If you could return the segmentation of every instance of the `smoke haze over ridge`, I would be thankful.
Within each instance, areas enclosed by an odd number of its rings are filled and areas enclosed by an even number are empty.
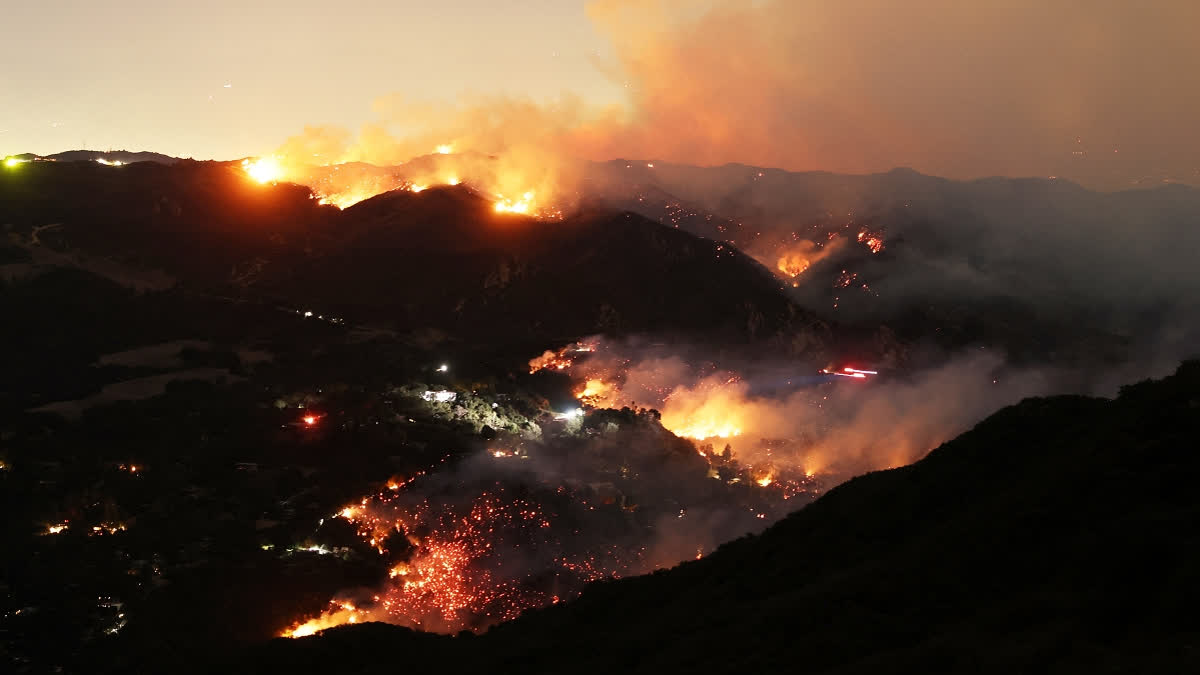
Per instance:
[[[383,96],[372,107],[377,119],[354,134],[338,128],[311,127],[284,146],[331,158],[393,165],[445,143],[483,153],[511,152],[551,168],[569,158],[647,157],[706,166],[734,162],[796,170],[871,173],[902,166],[959,180],[994,175],[1064,177],[1098,189],[1117,189],[1169,180],[1195,182],[1200,178],[1190,121],[1200,116],[1200,92],[1179,81],[1179,69],[1200,61],[1200,52],[1186,28],[1200,19],[1200,10],[1191,4],[1160,0],[1144,3],[1005,2],[994,0],[968,4],[926,0],[901,5],[875,0],[842,3],[597,0],[588,4],[588,15],[612,47],[613,57],[596,63],[626,94],[625,100],[600,104],[568,92],[548,103],[511,93],[466,96],[453,103],[433,103],[409,91]]]

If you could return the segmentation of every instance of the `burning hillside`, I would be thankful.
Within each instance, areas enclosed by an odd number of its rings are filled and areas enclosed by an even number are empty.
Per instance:
[[[628,410],[596,410],[543,423],[543,439],[503,437],[453,467],[404,481],[394,479],[326,520],[351,524],[360,540],[385,562],[389,575],[380,588],[348,592],[333,600],[320,615],[294,624],[282,634],[298,638],[337,624],[381,620],[433,632],[479,631],[526,611],[574,597],[591,581],[640,574],[704,555],[726,540],[764,527],[819,493],[822,484],[815,476],[796,475],[768,466],[753,467],[739,463],[726,450],[677,438],[662,429],[655,414]]]
[[[383,167],[342,158],[332,162],[317,163],[292,155],[282,153],[243,161],[241,167],[249,178],[260,183],[291,182],[309,187],[319,202],[343,209],[380,194],[400,189],[419,192],[431,187],[466,185],[492,202],[497,213],[511,213],[531,216],[541,219],[562,219],[562,209],[556,205],[562,198],[553,177],[548,177],[543,170],[512,159],[469,153],[455,154],[453,144],[438,145],[432,154],[412,158],[398,165]]]
[[[570,379],[569,389],[584,408],[542,413],[539,435],[502,435],[457,464],[405,481],[394,480],[340,510],[332,519],[348,523],[390,573],[380,587],[342,593],[321,614],[292,624],[283,634],[297,637],[349,622],[382,621],[434,632],[480,631],[534,608],[573,598],[591,581],[641,574],[706,554],[723,542],[762,528],[853,473],[908,463],[959,431],[1002,399],[1012,401],[1042,385],[1024,373],[1005,374],[998,360],[973,355],[898,381],[877,381],[874,369],[846,365],[780,375],[782,365],[702,358],[696,349],[594,338],[542,353],[527,363],[533,377]]]
[[[847,476],[862,471],[907,464],[959,431],[998,401],[1011,401],[1045,387],[1043,375],[1008,370],[998,355],[967,354],[922,371],[877,381],[880,371],[865,364],[833,364],[809,370],[778,359],[719,357],[686,346],[591,339],[548,352],[528,362],[531,370],[563,374],[571,380],[571,391],[581,404],[595,408],[653,409],[660,414],[662,426],[676,435],[696,442],[701,455],[712,458],[714,447],[742,465],[798,476]]]

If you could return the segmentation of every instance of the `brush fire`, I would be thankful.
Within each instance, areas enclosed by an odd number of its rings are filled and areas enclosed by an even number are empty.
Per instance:
[[[560,209],[539,196],[552,193],[546,180],[532,177],[537,173],[514,162],[500,162],[471,155],[456,154],[452,144],[437,145],[434,153],[394,167],[379,167],[346,157],[334,162],[313,162],[284,153],[242,160],[240,168],[249,179],[261,184],[290,182],[308,186],[319,203],[343,209],[385,192],[403,190],[418,193],[437,186],[464,186],[489,200],[497,214],[527,215],[542,220],[556,220],[564,217]]]
[[[718,409],[695,411],[691,432],[648,410],[598,408],[622,397],[616,380],[584,379],[576,395],[586,407],[555,414],[571,424],[547,427],[538,439],[499,438],[457,466],[405,480],[390,478],[374,493],[341,508],[332,518],[352,524],[359,540],[388,568],[387,578],[378,589],[334,599],[320,615],[293,624],[280,634],[299,638],[333,626],[354,622],[383,621],[441,633],[482,630],[533,609],[577,596],[591,581],[645,573],[691,559],[733,537],[759,530],[822,492],[823,477],[768,460],[776,445],[764,444],[764,458],[753,463],[740,461],[725,441],[741,435],[741,428],[703,423],[704,414],[722,415]],[[574,343],[530,360],[530,370],[560,372],[596,365],[597,342]]]
[[[384,489],[347,506],[332,517],[353,524],[360,539],[387,563],[388,575],[381,588],[352,597],[336,599],[318,616],[295,623],[280,633],[285,637],[304,637],[334,626],[365,621],[382,621],[435,632],[481,631],[496,623],[514,619],[524,611],[574,597],[591,581],[644,573],[694,557],[697,550],[710,550],[724,538],[760,528],[791,510],[787,500],[798,495],[815,495],[820,489],[810,475],[783,486],[772,469],[751,470],[710,449],[709,477],[686,469],[685,465],[705,466],[699,455],[684,456],[677,470],[703,482],[717,477],[727,489],[720,504],[697,504],[680,510],[669,488],[660,502],[634,503],[621,484],[641,485],[641,481],[585,480],[555,476],[537,473],[538,480],[515,480],[511,474],[463,477],[447,484],[436,477],[389,483]],[[488,458],[514,456],[509,450],[487,450]],[[689,519],[690,513],[705,514],[707,519]],[[646,477],[644,488],[659,484]]]

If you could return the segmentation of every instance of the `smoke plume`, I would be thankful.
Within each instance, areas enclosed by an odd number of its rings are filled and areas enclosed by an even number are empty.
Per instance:
[[[552,103],[499,96],[465,97],[456,103],[429,103],[384,96],[374,106],[377,120],[357,133],[314,126],[284,146],[289,152],[394,165],[445,144],[481,153],[514,153],[525,167],[534,156],[543,167],[562,162],[552,157],[588,158],[643,157],[707,165],[737,162],[788,169],[864,173],[904,166],[952,178],[1057,175],[1106,189],[1165,179],[1196,181],[1194,120],[1200,116],[1200,91],[1179,82],[1177,66],[1200,59],[1192,28],[1200,18],[1200,6],[1163,0],[1133,4],[1114,0],[1081,4],[1064,0],[985,0],[978,2],[854,0],[839,3],[713,0],[594,0],[587,9],[598,31],[612,44],[612,59],[599,65],[629,93],[624,101],[599,106],[567,93]]]

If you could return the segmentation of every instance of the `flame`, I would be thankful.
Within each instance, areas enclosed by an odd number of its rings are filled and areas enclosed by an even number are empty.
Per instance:
[[[807,258],[797,254],[789,254],[780,258],[777,263],[777,269],[787,277],[793,277],[798,276],[803,273],[809,268],[810,264]]]
[[[576,398],[587,405],[597,406],[601,405],[613,391],[613,386],[597,378],[592,378],[587,380],[582,389],[578,389],[575,393]]]
[[[532,157],[517,153],[465,153],[455,144],[437,144],[433,154],[419,157],[409,157],[393,154],[384,158],[363,154],[362,148],[335,144],[308,145],[303,138],[293,138],[268,157],[244,160],[243,168],[252,179],[264,183],[283,180],[308,186],[321,204],[345,208],[376,195],[399,189],[417,192],[434,186],[468,184],[480,194],[488,196],[496,212],[528,215],[543,220],[557,220],[563,217],[561,209],[551,205],[551,195],[565,194],[555,162],[542,155]],[[387,161],[380,165],[365,163],[369,161]]]
[[[340,209],[344,209],[375,195],[374,193],[354,190],[349,192],[324,195],[319,198],[319,203],[325,205],[330,205],[335,206]]]
[[[701,441],[711,439],[731,439],[742,435],[754,404],[745,397],[745,385],[735,377],[727,378],[712,376],[690,387],[681,385],[672,390],[663,403],[661,422],[663,427],[682,437]]]
[[[532,374],[542,370],[549,370],[562,371],[570,368],[580,355],[596,352],[596,345],[592,343],[578,342],[566,346],[558,350],[547,350],[541,355],[530,360],[528,364]]]
[[[826,243],[822,245],[810,240],[802,239],[789,246],[778,255],[775,264],[775,268],[784,279],[792,280],[803,274],[810,268],[832,254],[843,246],[847,240],[841,236],[835,235]],[[768,263],[760,258],[760,262]]]
[[[282,179],[284,172],[283,168],[278,159],[274,157],[263,157],[252,161],[248,159],[242,161],[242,167],[246,174],[254,180],[261,183],[275,182]]]
[[[700,441],[717,438],[728,439],[742,435],[742,429],[734,423],[710,419],[695,421],[689,421],[672,426],[665,422],[663,426],[678,436]]]
[[[528,214],[533,207],[534,192],[528,191],[522,195],[521,199],[515,201],[504,198],[503,195],[499,195],[494,206],[496,212],[503,213]]]
[[[550,518],[537,503],[500,492],[483,494],[467,505],[434,507],[425,501],[413,504],[401,494],[383,494],[364,500],[362,508],[348,508],[340,515],[357,526],[360,537],[385,554],[383,543],[391,532],[402,531],[415,551],[409,558],[390,567],[388,585],[373,608],[347,612],[345,607],[337,604],[320,617],[288,630],[283,634],[296,637],[342,623],[348,623],[367,615],[419,628],[456,632],[465,628],[477,628],[481,616],[491,621],[512,619],[526,609],[549,604],[551,598],[543,591],[523,587],[519,581],[505,577],[509,572],[504,559],[504,537],[517,533],[517,547],[531,546],[530,533],[549,532]],[[593,560],[581,563],[559,558],[564,573],[587,570],[585,582],[613,574],[612,568],[596,568]],[[550,537],[542,542],[554,546],[554,540]]]
[[[870,230],[864,229],[857,234],[857,241],[866,245],[872,254],[877,254],[883,250],[884,246],[884,241],[882,237],[882,233],[871,232]]]
[[[331,601],[332,608],[325,611],[322,615],[294,626],[283,631],[280,637],[297,638],[309,636],[326,629],[345,624],[358,622],[361,613],[353,604]]]

